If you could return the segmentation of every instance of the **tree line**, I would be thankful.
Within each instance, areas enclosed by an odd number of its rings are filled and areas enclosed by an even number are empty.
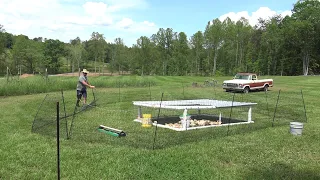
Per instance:
[[[28,73],[44,72],[45,68],[51,74],[67,72],[75,72],[82,68],[87,68],[95,72],[103,72],[107,70],[112,73],[119,73],[128,72],[139,75],[174,75],[178,76],[191,75],[209,76],[218,75],[232,75],[237,72],[253,72],[263,75],[285,75],[289,76],[300,75],[319,74],[320,70],[320,2],[316,0],[299,0],[293,6],[291,16],[284,17],[277,15],[265,20],[261,18],[255,26],[251,26],[246,18],[242,18],[236,22],[228,18],[222,21],[217,18],[208,22],[204,30],[196,32],[189,38],[184,32],[176,32],[171,28],[161,28],[150,37],[142,36],[130,47],[125,45],[122,38],[117,38],[111,43],[106,41],[103,34],[94,31],[89,40],[83,41],[78,37],[67,43],[56,40],[39,37],[31,39],[24,35],[13,35],[5,31],[5,27],[0,24],[0,74],[5,74],[8,66],[13,73],[23,72]]]

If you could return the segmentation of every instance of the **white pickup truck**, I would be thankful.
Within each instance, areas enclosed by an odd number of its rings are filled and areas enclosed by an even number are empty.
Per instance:
[[[223,82],[223,90],[224,88],[227,92],[230,91],[241,91],[245,93],[249,93],[249,91],[254,90],[261,90],[268,91],[269,86],[270,87],[273,87],[273,79],[263,79],[259,80],[256,74],[252,73],[237,73],[233,79],[234,80],[227,80]]]

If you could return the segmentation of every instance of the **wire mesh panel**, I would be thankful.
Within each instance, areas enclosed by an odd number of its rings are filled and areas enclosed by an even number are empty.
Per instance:
[[[152,149],[167,148],[167,147],[207,140],[211,138],[216,138],[243,133],[247,133],[257,130],[274,126],[285,125],[294,120],[306,121],[302,93],[297,91],[281,91],[280,96],[278,91],[258,92],[247,93],[249,94],[225,92],[220,89],[215,89],[214,87],[196,86],[180,83],[173,84],[169,86],[149,86],[147,82],[145,87],[130,87],[120,86],[117,88],[108,88],[104,89],[88,90],[89,95],[88,100],[95,103],[86,107],[74,107],[77,99],[68,100],[65,104],[67,111],[64,119],[62,114],[60,120],[62,124],[59,132],[63,132],[63,127],[69,127],[69,136],[76,142],[101,143],[112,146],[124,146],[136,148]],[[33,130],[41,129],[44,133],[51,132],[55,132],[52,127],[40,128],[39,127],[51,124],[55,127],[55,116],[48,118],[46,110],[52,108],[56,99],[51,101],[45,98],[34,122]],[[127,135],[122,138],[117,138],[100,132],[97,128],[102,125],[112,128],[123,130]],[[181,127],[181,117],[185,109],[190,117],[190,123],[186,131],[171,131],[181,129],[180,127],[164,128],[160,126],[174,126],[180,123]],[[147,128],[133,120],[141,120],[143,113],[151,115],[153,126]],[[89,111],[85,111],[92,107],[97,107]]]
[[[63,90],[59,93],[46,94],[43,100],[40,104],[38,108],[37,112],[32,125],[32,132],[37,133],[44,135],[51,136],[56,136],[57,126],[57,118],[59,121],[59,132],[61,138],[66,138],[66,139],[70,138],[73,126],[74,119],[77,114],[92,108],[96,106],[97,99],[95,97],[94,90],[92,90],[92,94],[90,98],[90,103],[83,105],[79,107],[76,106],[76,98],[72,100],[65,101]],[[59,102],[59,107],[56,106],[57,102]],[[59,114],[57,114],[57,107],[58,109]]]
[[[279,90],[278,93],[277,100],[273,113],[273,117],[272,122],[273,120],[273,126],[278,125],[287,125],[291,122],[307,122],[307,118],[306,113],[302,90],[300,91],[283,91]]]
[[[56,136],[57,126],[57,112],[56,103],[58,102],[60,103],[59,110],[59,118],[60,128],[59,130],[61,139],[62,138],[67,138],[68,136],[68,121],[66,117],[67,115],[65,109],[64,100],[62,94],[47,94],[44,99],[39,106],[38,109],[37,113],[34,119],[32,126],[32,132],[37,133],[48,136]]]

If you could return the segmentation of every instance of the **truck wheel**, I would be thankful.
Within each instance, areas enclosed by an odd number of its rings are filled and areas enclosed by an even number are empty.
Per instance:
[[[266,92],[268,91],[268,87],[270,86],[266,85],[265,85],[263,90]]]
[[[243,91],[245,93],[249,93],[250,90],[249,87],[245,87]]]

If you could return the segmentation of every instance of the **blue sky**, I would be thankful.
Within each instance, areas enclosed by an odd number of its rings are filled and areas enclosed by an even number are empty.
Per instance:
[[[123,39],[125,44],[129,46],[136,43],[136,40],[141,36],[145,36],[149,37],[157,32],[159,28],[172,28],[176,32],[185,32],[188,36],[188,38],[198,31],[203,31],[208,21],[217,18],[222,19],[229,17],[236,22],[242,15],[249,20],[250,24],[254,25],[259,17],[266,19],[276,14],[291,15],[291,10],[296,0],[244,0],[240,1],[234,0],[225,1],[209,0],[199,0],[197,1],[185,0],[102,0],[98,1],[94,0],[89,1],[81,0],[1,0],[0,9],[0,24],[3,25],[6,31],[15,35],[22,34],[29,36],[29,38],[40,37],[60,40],[66,42],[79,36],[83,40],[89,40],[92,32],[98,32],[104,35],[105,39],[109,42],[114,42],[115,38],[119,37]]]

